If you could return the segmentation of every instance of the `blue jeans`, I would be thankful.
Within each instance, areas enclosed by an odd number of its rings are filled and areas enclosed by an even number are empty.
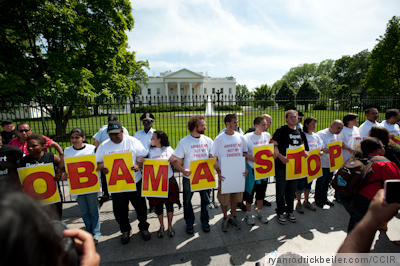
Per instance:
[[[339,193],[338,192],[339,198],[340,200],[343,205],[348,213],[350,214],[350,220],[348,226],[348,234],[352,231],[358,222],[360,222],[368,210],[371,200],[357,193],[355,197],[347,197]]]
[[[191,192],[190,183],[190,179],[183,177],[183,196],[184,218],[187,225],[193,225],[195,220],[193,209],[191,201],[193,194],[193,192]],[[201,214],[200,219],[202,224],[204,225],[208,225],[209,223],[209,213],[210,193],[210,189],[206,190],[199,191],[201,199]]]
[[[276,168],[276,174],[275,172],[276,182],[276,200],[277,206],[276,213],[279,215],[285,212],[292,213],[294,209],[294,204],[295,192],[297,188],[298,180],[286,180],[285,173],[286,175],[286,169]]]
[[[329,184],[333,177],[333,173],[332,171],[331,173],[329,168],[323,168],[323,176],[319,177],[316,182],[315,197],[315,201],[322,202],[322,203],[327,202],[327,195]]]
[[[99,212],[97,192],[96,193],[92,193],[83,195],[78,195],[77,200],[82,216],[84,223],[86,227],[86,231],[92,234],[95,239],[99,238],[101,234],[100,229],[100,216]]]

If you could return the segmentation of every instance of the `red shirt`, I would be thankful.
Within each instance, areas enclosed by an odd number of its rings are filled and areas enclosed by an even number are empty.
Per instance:
[[[376,180],[382,180],[382,182],[375,182],[366,186],[359,191],[359,194],[371,200],[374,197],[378,190],[383,188],[383,184],[386,180],[391,179],[400,179],[400,170],[394,162],[386,161],[377,161],[372,164],[372,168],[373,172],[370,177],[369,183]]]
[[[17,147],[23,152],[24,156],[29,154],[27,147],[27,142],[23,143],[20,141],[19,137],[17,137],[13,139],[7,144],[11,146]],[[44,152],[47,152],[47,147],[50,147],[53,141],[53,140],[47,137],[42,135],[42,137],[46,139],[46,142]]]

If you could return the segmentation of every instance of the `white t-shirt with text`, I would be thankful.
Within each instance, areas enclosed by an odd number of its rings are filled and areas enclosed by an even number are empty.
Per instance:
[[[338,140],[336,134],[332,134],[329,130],[329,128],[327,128],[317,132],[316,135],[318,135],[322,141],[323,143],[322,147],[328,148],[328,144],[334,142]],[[329,156],[327,153],[323,153],[321,156],[321,164],[323,168],[329,168]]]
[[[218,156],[219,165],[221,170],[222,165],[221,164],[221,157],[236,157],[243,156],[243,152],[248,152],[248,149],[244,135],[240,135],[242,134],[235,132],[232,136],[225,133],[221,134],[222,135],[217,136],[211,149],[211,154],[213,157]]]
[[[344,126],[342,130],[338,135],[338,140],[340,140],[348,147],[352,149],[354,149],[353,144],[354,146],[354,137],[360,137],[360,133],[357,127],[355,125],[353,128],[349,128],[345,126]],[[343,159],[344,162],[348,160],[352,155],[348,150],[342,149]]]
[[[160,148],[152,147],[149,149],[148,159],[157,160],[168,160],[174,152],[173,148],[169,146],[168,147],[164,147]],[[171,166],[169,162],[168,173],[168,178],[171,178],[173,175],[173,171]]]
[[[255,147],[268,145],[271,139],[271,137],[269,133],[267,132],[262,132],[261,135],[257,135],[253,132],[252,132],[245,135],[246,143],[248,151],[246,152],[250,155],[253,156],[253,148]],[[249,160],[247,162],[254,170],[254,162],[253,162]]]

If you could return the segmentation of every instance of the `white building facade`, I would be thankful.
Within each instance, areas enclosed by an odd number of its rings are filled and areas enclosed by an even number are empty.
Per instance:
[[[149,77],[148,86],[143,85],[139,97],[140,104],[147,105],[165,104],[182,106],[183,105],[188,105],[190,106],[203,104],[209,98],[214,101],[217,97],[217,92],[220,92],[220,98],[223,104],[235,104],[234,100],[236,92],[236,79],[232,77],[210,77],[207,72],[194,72],[184,68],[175,72],[168,71],[164,72],[161,72],[158,77],[154,71],[152,76]]]

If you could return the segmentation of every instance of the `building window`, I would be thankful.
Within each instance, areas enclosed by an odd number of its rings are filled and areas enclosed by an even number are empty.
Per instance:
[[[215,94],[215,88],[212,88],[212,93]]]
[[[223,93],[223,88],[221,88],[220,92]]]
[[[184,89],[182,87],[180,90],[181,95],[185,94],[184,93]]]
[[[160,88],[157,88],[157,95],[160,95]]]
[[[229,94],[232,94],[232,88],[229,88]]]
[[[194,88],[192,88],[192,96],[194,93]]]
[[[204,88],[204,94],[207,94],[207,88]]]
[[[151,90],[152,89],[148,88],[148,95],[151,95]]]

